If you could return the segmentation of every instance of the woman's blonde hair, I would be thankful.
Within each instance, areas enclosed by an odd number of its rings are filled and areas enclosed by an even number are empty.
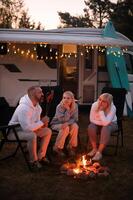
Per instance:
[[[62,94],[64,95],[65,94],[69,95],[73,100],[74,98],[74,94],[70,91],[66,91]]]
[[[108,102],[109,106],[110,106],[113,101],[113,96],[111,94],[107,93],[104,93],[99,96],[105,99],[103,100],[106,100]]]
[[[72,101],[72,102],[70,106],[70,110],[73,111],[75,109],[76,105],[74,95],[71,91],[66,91],[62,94],[64,95],[65,94],[71,97]],[[62,106],[63,104],[63,99],[61,102]]]

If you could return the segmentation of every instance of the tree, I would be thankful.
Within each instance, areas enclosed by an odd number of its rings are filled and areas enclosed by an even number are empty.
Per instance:
[[[93,26],[97,27],[98,28],[102,28],[109,19],[110,17],[110,15],[113,11],[114,3],[112,3],[108,0],[87,0],[85,1],[84,1],[86,6],[89,7],[84,9],[85,16],[91,15],[90,16],[90,18],[93,24]]]
[[[103,27],[106,22],[110,17],[110,15],[113,11],[113,7],[115,4],[110,2],[109,0],[86,0],[85,2],[84,0],[86,7],[83,11],[84,13],[83,15],[75,17],[76,16],[71,16],[68,12],[62,13],[63,12],[58,12],[60,19],[61,23],[61,27],[96,27],[100,28]]]
[[[7,28],[11,27],[12,25],[12,23],[13,13],[11,13],[10,8],[12,6],[12,2],[9,0],[5,1],[7,0],[0,0],[0,14],[1,12],[0,19],[0,27]]]
[[[20,20],[19,18],[18,27],[21,28],[34,29],[38,29],[38,30],[42,29],[41,24],[39,21],[37,25],[33,20],[31,23],[31,20],[29,16],[28,15],[28,9],[27,11],[23,10],[22,13]]]
[[[26,28],[35,29],[36,27],[36,23],[33,21],[32,23],[30,17],[28,15],[28,10],[25,10],[24,5],[24,4],[23,0],[0,0],[0,14],[1,12],[0,19],[0,28]],[[37,28],[41,28],[41,24],[37,24]]]
[[[118,0],[117,3],[113,3],[108,0],[85,0],[84,3],[85,1],[86,8],[83,9],[84,14],[80,16],[74,17],[76,16],[71,16],[70,13],[66,12],[65,13],[59,12],[58,13],[60,17],[61,25],[61,27],[93,27],[102,28],[105,24],[107,21],[111,19],[117,31],[121,32],[132,40],[133,40],[133,25],[132,27],[133,21],[133,5],[132,0]]]
[[[91,27],[93,26],[90,19],[89,20],[89,16],[85,17],[81,16],[74,17],[76,16],[71,16],[68,12],[62,13],[63,12],[58,12],[59,17],[60,15],[61,24],[63,24],[59,27],[86,27],[90,26]]]
[[[117,4],[114,9],[114,11],[111,15],[111,19],[117,31],[121,32],[122,33],[128,37],[132,40],[133,40],[133,7],[132,0],[119,0],[117,3]]]

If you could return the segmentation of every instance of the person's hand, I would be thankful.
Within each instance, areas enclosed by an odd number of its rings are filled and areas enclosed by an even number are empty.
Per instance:
[[[104,111],[104,107],[101,105],[98,106],[98,111]]]
[[[62,124],[62,129],[66,128],[68,125],[68,123],[66,122]]]
[[[75,99],[72,100],[71,108],[72,112],[75,108]]]
[[[48,128],[49,118],[48,116],[44,116],[41,120],[46,128],[47,126]]]
[[[63,107],[67,110],[69,111],[70,109],[69,105],[67,103],[63,103]]]

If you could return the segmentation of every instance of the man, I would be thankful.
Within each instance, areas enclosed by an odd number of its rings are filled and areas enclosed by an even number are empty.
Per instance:
[[[47,148],[51,137],[51,130],[47,127],[48,125],[49,119],[47,116],[43,117],[40,120],[40,117],[42,110],[39,104],[42,100],[44,96],[42,89],[38,86],[33,86],[28,89],[27,94],[23,96],[20,100],[19,104],[14,113],[9,123],[10,125],[19,123],[22,129],[23,130],[18,131],[19,138],[23,140],[27,140],[27,145],[29,153],[30,160],[31,166],[35,167],[36,168],[40,168],[42,167],[41,163],[44,162],[48,162],[46,155]],[[40,148],[37,154],[37,137],[41,138]],[[12,133],[8,136],[13,139],[14,139],[14,135]]]

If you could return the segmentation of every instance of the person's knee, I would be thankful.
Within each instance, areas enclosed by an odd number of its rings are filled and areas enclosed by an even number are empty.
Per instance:
[[[90,135],[91,133],[91,135],[96,132],[96,126],[94,124],[90,123],[88,126],[88,135]]]
[[[110,130],[108,126],[103,126],[101,130],[101,133],[110,133]]]
[[[32,141],[37,139],[37,137],[36,133],[32,132],[29,134],[28,140]]]
[[[59,132],[59,135],[62,136],[67,136],[68,135],[70,130],[69,126],[64,127],[66,128],[61,128]]]
[[[51,137],[52,133],[52,130],[49,128],[45,128],[44,133],[46,135],[50,137]]]
[[[64,132],[68,133],[69,131],[69,126],[67,126],[63,129],[64,131]]]
[[[79,127],[77,123],[73,123],[75,124],[72,124],[72,129],[77,130],[79,129]]]

